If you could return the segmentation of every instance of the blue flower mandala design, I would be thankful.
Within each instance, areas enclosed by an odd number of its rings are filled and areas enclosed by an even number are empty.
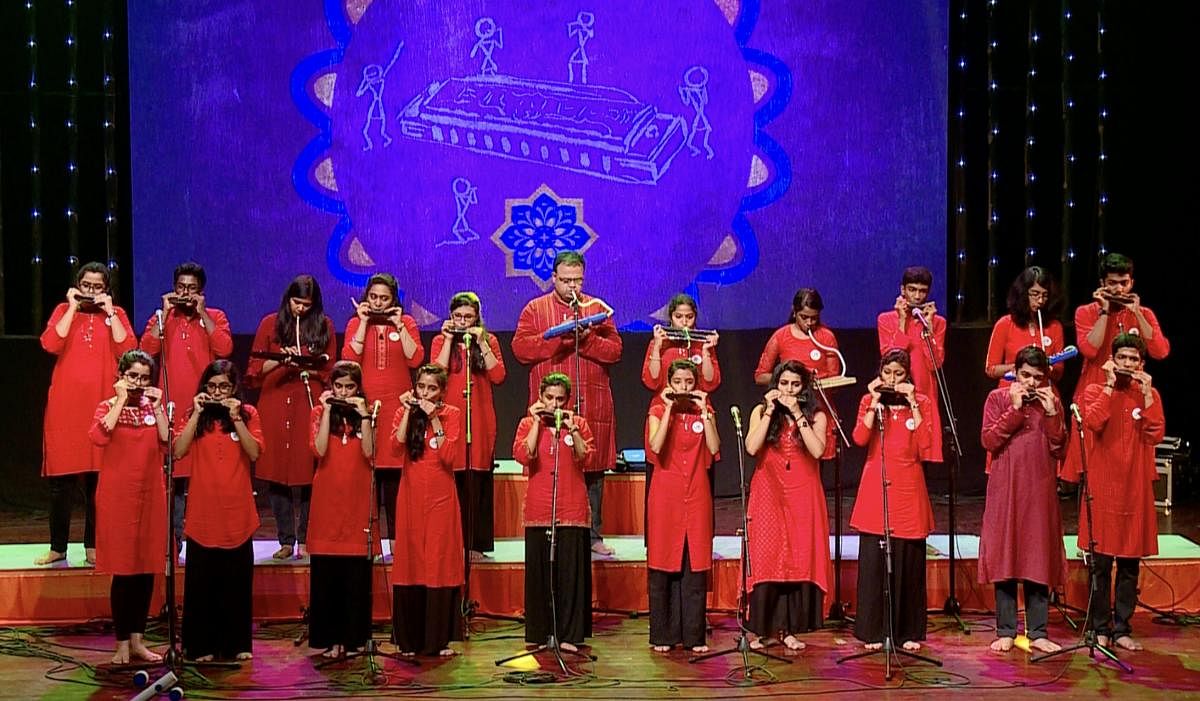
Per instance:
[[[527,275],[544,289],[548,286],[557,254],[564,250],[585,251],[598,237],[583,220],[583,199],[561,198],[543,183],[527,200],[506,200],[506,221],[491,238],[505,251],[508,276]]]

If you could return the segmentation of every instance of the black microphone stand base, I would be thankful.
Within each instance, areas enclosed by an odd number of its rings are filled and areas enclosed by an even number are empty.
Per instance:
[[[321,669],[333,665],[340,664],[360,658],[367,659],[368,669],[375,675],[379,669],[375,658],[383,657],[411,666],[418,667],[422,664],[415,657],[402,655],[398,653],[386,653],[379,650],[377,641],[373,638],[367,641],[362,650],[349,651],[337,656],[323,659],[314,664],[314,669]]]
[[[565,680],[566,677],[575,676],[569,668],[564,655],[568,655],[582,662],[596,661],[597,656],[577,650],[567,650],[562,648],[555,635],[551,634],[547,637],[547,642],[529,650],[496,660],[494,664],[498,666],[526,657],[531,657],[543,652],[550,652],[557,663],[563,676],[560,681]]]
[[[749,639],[744,630],[739,635],[732,647],[695,656],[689,659],[689,663],[694,664],[731,654],[741,654],[743,658],[743,668],[745,669],[746,679],[750,679],[750,675],[753,668],[749,663],[748,655],[752,654],[778,661],[791,664],[794,660],[767,652],[763,649],[756,649],[751,646]]]
[[[896,648],[891,638],[886,638],[879,649],[866,650],[842,657],[836,660],[837,665],[853,660],[865,658],[877,655],[885,655],[885,680],[890,681],[894,675],[894,671],[891,661],[892,657],[900,656],[917,661],[931,664],[940,668],[944,664],[939,660],[900,648]]]
[[[1036,663],[1073,652],[1082,649],[1088,649],[1090,658],[1095,659],[1097,651],[1125,673],[1133,673],[1133,668],[1119,659],[1115,652],[1098,642],[1096,632],[1088,631],[1085,635],[1082,642],[1064,647],[1058,651],[1047,653],[1030,658],[1030,663]]]

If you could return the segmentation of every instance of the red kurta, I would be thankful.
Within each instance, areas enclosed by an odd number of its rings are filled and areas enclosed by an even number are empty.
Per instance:
[[[93,313],[77,312],[66,337],[60,338],[54,328],[67,312],[67,303],[60,303],[53,312],[40,339],[43,350],[58,356],[52,374],[44,419],[42,476],[59,476],[99,470],[100,464],[88,435],[96,404],[112,395],[112,385],[117,379],[117,359],[125,352],[135,348],[137,341],[124,311],[116,307],[114,320],[125,326],[127,339],[119,344],[112,340],[110,322],[103,312]]]
[[[721,385],[721,372],[715,349],[710,350],[713,369],[713,377],[711,381],[705,380],[702,373],[702,353],[703,341],[693,340],[689,342],[666,340],[662,343],[660,357],[660,372],[657,380],[650,375],[650,360],[653,349],[653,342],[647,348],[643,363],[641,376],[644,386],[656,393],[660,392],[667,386],[669,379],[667,375],[671,364],[676,360],[685,359],[691,360],[697,367],[697,388],[708,393],[715,391]]]
[[[1048,417],[1038,404],[1014,409],[1007,388],[992,390],[986,399],[981,436],[983,446],[992,455],[979,548],[978,582],[985,583],[1014,579],[1028,580],[1054,587],[1066,581],[1066,560],[1057,492],[1057,463],[1065,448],[1066,435],[1060,401],[1056,416]]]
[[[777,444],[764,444],[751,481],[748,509],[751,567],[748,585],[752,590],[760,582],[811,582],[827,593],[832,574],[829,546],[829,521],[818,461],[810,456],[796,432],[794,421],[787,419]]]
[[[1079,307],[1075,314],[1075,323],[1077,343],[1083,362],[1081,373],[1074,396],[1075,402],[1080,402],[1084,391],[1091,384],[1105,384],[1106,376],[1102,367],[1112,356],[1111,348],[1113,339],[1120,333],[1125,332],[1141,335],[1135,314],[1126,307],[1102,316],[1099,303],[1094,302]],[[1142,312],[1153,331],[1153,339],[1145,339],[1149,357],[1155,360],[1162,360],[1169,354],[1170,346],[1152,310],[1143,305]],[[1106,324],[1103,342],[1098,346],[1090,345],[1086,339],[1096,324],[1102,322]]]
[[[673,413],[670,420],[671,426],[661,453],[656,455],[655,468],[647,496],[646,513],[649,520],[647,534],[648,567],[659,571],[681,572],[684,543],[688,546],[689,564],[692,572],[711,568],[713,533],[713,509],[709,471],[714,458],[706,443],[704,426],[698,413]],[[666,409],[662,403],[650,407],[649,415],[661,421]]]
[[[1155,447],[1165,435],[1165,420],[1161,397],[1156,389],[1152,389],[1154,400],[1147,409],[1140,387],[1133,382],[1128,388],[1113,391],[1111,397],[1103,392],[1103,383],[1086,387],[1081,408],[1085,427],[1089,489],[1092,496],[1091,511],[1097,525],[1095,531],[1097,552],[1116,557],[1139,558],[1157,554],[1157,529],[1153,483],[1158,477],[1155,465]],[[1086,507],[1079,508],[1080,531],[1077,542],[1079,549],[1088,549],[1089,527]],[[1078,482],[1078,472],[1064,472],[1063,478]]]
[[[1039,346],[1038,331],[1036,321],[1027,328],[1018,328],[1010,315],[1005,315],[996,322],[991,335],[985,363],[988,368],[998,365],[1014,363],[1018,352],[1031,345]],[[1043,350],[1050,356],[1062,351],[1064,347],[1064,334],[1062,325],[1055,319],[1043,324]],[[1050,374],[1051,381],[1056,383],[1062,378],[1065,366],[1061,363],[1051,366]],[[1011,381],[1001,378],[997,385],[1002,388],[1010,385]]]
[[[619,361],[622,350],[622,341],[611,318],[596,326],[583,338],[579,351],[579,378],[575,377],[573,362],[574,335],[570,333],[548,340],[541,338],[544,332],[554,326],[574,318],[572,308],[552,292],[529,301],[521,312],[512,343],[512,349],[519,362],[531,366],[529,376],[529,404],[538,401],[540,380],[550,372],[562,372],[572,379],[572,406],[576,396],[580,399],[580,414],[585,418],[594,435],[594,452],[584,471],[604,471],[614,466],[616,458],[614,406],[611,392],[609,366]],[[584,304],[594,298],[588,295],[579,295]]]
[[[877,331],[881,355],[891,349],[903,349],[910,355],[912,381],[918,393],[924,395],[929,401],[928,411],[922,410],[923,425],[929,424],[929,441],[919,458],[923,461],[943,462],[942,432],[939,391],[934,370],[942,366],[945,358],[946,319],[939,315],[935,315],[931,324],[933,331],[931,339],[932,356],[923,336],[925,328],[921,321],[910,316],[902,333],[899,327],[898,313],[893,309],[879,315],[877,319]]]
[[[167,340],[165,368],[167,372],[169,389],[167,400],[175,402],[174,429],[176,436],[188,420],[188,410],[197,391],[200,378],[208,365],[217,358],[227,358],[233,351],[233,342],[229,323],[224,312],[215,308],[206,308],[215,328],[211,334],[202,326],[200,315],[187,315],[172,307],[164,318],[164,336]],[[157,318],[152,314],[147,321],[140,343],[141,350],[157,358],[162,350],[162,339],[155,337],[153,331],[157,329]],[[192,459],[190,454],[174,461],[173,473],[175,477],[187,477],[191,475]]]
[[[483,372],[471,371],[471,448],[470,465],[473,470],[491,471],[494,463],[497,428],[492,386],[501,384],[506,379],[506,371],[495,334],[487,334],[487,344],[497,361],[494,367]],[[445,398],[446,403],[459,409],[466,417],[466,369],[469,365],[465,349],[460,342],[450,352],[459,354],[458,368],[454,369],[455,362],[451,355]],[[445,337],[439,333],[431,342],[430,358],[437,359],[445,344]],[[467,466],[467,444],[464,425],[464,435],[459,445],[456,467]]]
[[[370,462],[363,452],[360,432],[356,430],[342,433],[331,423],[326,452],[323,457],[317,453],[315,442],[324,409],[319,403],[311,412],[310,447],[317,458],[317,469],[314,477],[307,542],[307,551],[313,555],[368,556],[366,531],[370,520],[372,477]]]
[[[555,452],[559,451],[558,464],[557,524],[561,526],[590,527],[591,522],[590,509],[583,472],[590,459],[595,444],[587,421],[577,415],[573,419],[588,449],[583,458],[576,458],[573,447],[574,439],[564,427],[556,441],[553,426],[540,426],[536,453],[532,454],[527,450],[526,439],[535,426],[533,417],[525,416],[519,423],[513,445],[514,459],[521,464],[528,479],[524,510],[524,527],[550,526],[551,522],[555,458]]]
[[[888,524],[893,536],[905,539],[924,540],[935,527],[921,459],[931,439],[932,428],[926,419],[916,426],[911,408],[885,406],[883,412],[885,424],[883,441],[881,446],[878,422],[869,429],[864,423],[864,418],[870,410],[871,395],[867,394],[861,399],[852,438],[857,445],[867,447],[868,451],[850,521],[851,527],[860,532],[880,536],[884,534],[881,469],[886,469],[888,484]],[[916,396],[922,419],[934,410],[931,401],[919,392]]]
[[[836,354],[819,348],[807,336],[800,338],[794,325],[790,324],[778,329],[770,338],[761,355],[755,373],[756,379],[759,375],[772,373],[778,364],[785,361],[798,360],[818,378],[838,376],[842,371],[841,364]],[[821,459],[832,459],[836,454],[837,442],[834,438],[836,429],[832,418],[827,426],[826,447]],[[813,334],[822,345],[832,348],[838,347],[836,338],[831,330],[820,325]],[[827,393],[832,401],[832,393],[827,389]]]
[[[101,450],[96,498],[96,571],[117,575],[150,574],[163,571],[167,549],[167,506],[163,471],[164,445],[159,441],[154,410],[149,400],[144,397],[138,406],[123,408],[115,428],[110,433],[101,422],[111,407],[108,399],[94,408],[92,423],[86,435]]]
[[[420,366],[425,357],[416,320],[405,313],[400,320],[417,346],[411,359],[405,356],[399,333],[391,323],[368,325],[362,353],[355,352],[351,346],[351,341],[356,335],[361,322],[357,316],[351,318],[346,327],[341,359],[358,362],[362,367],[364,393],[369,402],[380,401],[380,425],[385,425],[400,407],[400,396],[413,388],[411,370]],[[403,457],[391,440],[377,444],[376,457],[376,466],[382,468],[399,468],[403,463]]]
[[[458,498],[453,474],[461,435],[461,415],[457,408],[444,404],[438,412],[445,436],[436,437],[430,424],[425,433],[425,450],[420,460],[412,461],[396,432],[407,406],[395,415],[392,427],[393,442],[397,442],[404,455],[404,462],[397,496],[395,549],[393,553],[392,585],[419,585],[435,588],[460,586],[464,580],[464,548]]]
[[[279,366],[265,375],[263,371],[264,359],[250,358],[246,375],[249,384],[262,388],[257,405],[261,414],[266,449],[255,464],[257,478],[289,486],[312,484],[314,461],[309,445],[309,397],[299,368]],[[311,397],[314,403],[325,389],[325,382],[336,355],[336,338],[332,321],[324,318],[329,341],[320,351],[330,358],[323,367],[308,371]],[[282,346],[275,336],[276,312],[262,318],[255,336],[251,351],[281,352]]]
[[[259,527],[260,522],[253,495],[251,461],[236,433],[223,433],[218,425],[206,433],[195,436],[186,455],[191,459],[193,470],[189,481],[184,533],[189,538],[208,548],[232,549],[245,543]],[[261,419],[252,405],[243,404],[247,416],[245,427],[259,447],[261,458],[264,441]]]

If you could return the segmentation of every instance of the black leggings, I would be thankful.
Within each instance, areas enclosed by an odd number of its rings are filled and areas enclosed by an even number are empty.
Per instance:
[[[133,575],[113,575],[110,591],[110,600],[116,641],[122,642],[130,639],[131,633],[144,634],[154,585],[154,574],[135,574]]]

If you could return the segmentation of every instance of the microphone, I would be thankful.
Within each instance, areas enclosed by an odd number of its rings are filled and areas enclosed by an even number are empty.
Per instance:
[[[575,290],[571,289],[570,291],[571,295],[571,306],[577,308],[580,306],[580,301],[578,296]]]
[[[555,428],[556,432],[560,430],[562,425],[563,412],[561,408],[559,408],[554,410]]]
[[[166,412],[168,420],[168,425],[173,425],[173,419],[176,406],[174,401],[168,401],[166,404]]]
[[[730,407],[730,412],[734,421],[735,427],[740,433],[742,426],[741,420],[740,410],[738,406],[734,405]]]
[[[155,316],[157,323],[157,328],[160,337],[164,336],[164,317],[162,309],[155,309]]]
[[[911,315],[920,321],[925,328],[931,330],[929,322],[920,312],[921,312],[922,307],[913,307],[911,310]]]
[[[373,428],[375,426],[378,413],[381,407],[381,400],[376,400],[373,404],[370,418],[370,422]]]
[[[1070,403],[1070,410],[1078,424],[1082,426],[1083,422],[1079,408],[1077,403]]]

